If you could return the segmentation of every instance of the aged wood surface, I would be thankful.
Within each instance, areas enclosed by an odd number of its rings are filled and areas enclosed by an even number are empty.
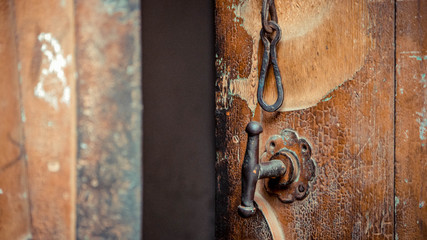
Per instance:
[[[49,0],[43,1],[29,0],[27,1],[14,1],[16,21],[16,31],[19,77],[21,83],[22,99],[21,119],[25,127],[25,157],[28,163],[29,198],[31,202],[31,219],[32,235],[34,239],[75,239],[75,191],[76,181],[75,174],[76,144],[77,140],[76,131],[76,108],[74,38],[74,5],[72,1],[59,1]]]
[[[140,239],[141,215],[141,90],[140,16],[139,1],[133,0],[112,1],[108,0],[76,0],[76,31],[78,86],[79,97],[78,104],[78,131],[79,139],[78,158],[77,239]]]
[[[369,49],[374,43],[369,30],[369,11],[367,7],[367,1],[361,0],[309,0],[305,1],[276,1],[279,25],[282,26],[282,39],[278,46],[278,57],[284,89],[285,99],[280,111],[302,109],[313,106],[338,86],[353,78],[363,65]],[[254,112],[256,105],[256,95],[252,95],[257,85],[259,70],[263,47],[260,41],[261,20],[260,22],[261,0],[248,0],[242,1],[217,1],[217,8],[221,13],[230,16],[226,18],[221,18],[221,23],[230,25],[229,31],[218,38],[218,42],[225,41],[224,46],[218,52],[222,57],[222,68],[239,69],[239,72],[228,71],[229,84],[228,88],[231,94],[236,95],[245,100],[250,109]],[[267,102],[274,103],[277,96],[272,71],[266,81],[265,95]],[[233,37],[248,44],[233,43],[225,40]],[[241,61],[235,62],[229,57],[234,54],[241,55]]]
[[[396,134],[396,177],[395,182],[396,194],[395,198],[396,216],[396,239],[427,239],[427,178],[426,174],[427,170],[426,162],[427,158],[427,50],[427,1],[411,1],[397,1],[396,30]]]
[[[299,37],[299,42],[310,41],[313,45],[300,43],[305,47],[309,47],[320,57],[305,59],[306,48],[291,45],[292,40],[285,38],[278,47],[287,53],[278,58],[284,75],[299,75],[313,77],[319,67],[328,74],[318,74],[316,80],[311,82],[298,81],[294,84],[307,84],[313,89],[329,88],[322,95],[337,87],[321,101],[317,100],[310,103],[305,96],[318,93],[302,87],[292,88],[292,84],[284,82],[285,96],[291,99],[293,95],[285,91],[295,91],[295,98],[300,95],[304,102],[296,105],[304,110],[275,113],[266,113],[252,106],[254,99],[248,100],[241,93],[246,92],[247,96],[256,96],[258,65],[252,53],[254,46],[259,46],[259,41],[251,36],[245,28],[245,21],[255,21],[254,33],[260,30],[259,15],[248,19],[242,13],[242,7],[246,1],[216,0],[217,76],[216,87],[217,191],[216,234],[218,239],[263,239],[271,235],[262,216],[249,219],[241,219],[236,212],[240,202],[241,186],[240,175],[247,137],[244,130],[250,120],[260,121],[264,128],[259,146],[263,146],[268,138],[286,128],[294,129],[312,144],[313,156],[317,163],[316,178],[310,194],[306,199],[289,204],[283,204],[275,197],[269,195],[261,188],[259,193],[265,197],[275,211],[282,226],[286,239],[392,239],[394,224],[394,147],[394,7],[394,3],[389,1],[353,1],[331,2],[330,9],[323,17],[331,23],[312,27]],[[280,10],[298,3],[290,1],[276,1]],[[364,27],[358,28],[348,15],[362,20]],[[289,73],[286,61],[293,61],[295,72]],[[340,80],[329,86],[331,75],[340,76]],[[286,16],[292,18],[292,11],[299,12],[298,7],[290,7]],[[324,1],[308,1],[315,7],[321,7]],[[295,20],[283,20],[278,23],[286,29],[286,22],[299,22]],[[334,35],[344,37],[335,43],[326,43],[327,39],[340,39]],[[254,13],[259,12],[261,0],[256,2]],[[367,45],[357,45],[359,41],[366,41]],[[314,42],[314,32],[320,39]],[[313,9],[315,16],[320,12]],[[345,55],[351,51],[351,57]]]
[[[23,123],[21,122],[20,91],[20,87],[18,77],[18,68],[16,51],[14,13],[12,1],[0,1],[0,74],[0,170],[0,239],[27,239],[31,237],[30,228],[30,217],[28,192],[27,165],[24,156],[24,146]]]

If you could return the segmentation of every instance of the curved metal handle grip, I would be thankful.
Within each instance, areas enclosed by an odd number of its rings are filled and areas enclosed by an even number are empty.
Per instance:
[[[271,177],[279,177],[284,175],[286,171],[286,167],[282,161],[278,160],[273,160],[259,165],[259,135],[263,130],[260,123],[253,121],[247,125],[246,130],[248,137],[247,145],[242,168],[242,188],[241,205],[238,206],[238,212],[241,217],[247,218],[255,214],[256,210],[254,202],[254,195],[257,181],[262,178]]]

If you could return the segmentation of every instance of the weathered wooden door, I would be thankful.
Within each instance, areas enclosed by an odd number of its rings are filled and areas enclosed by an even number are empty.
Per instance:
[[[220,239],[427,239],[427,189],[425,173],[427,169],[427,85],[426,81],[427,41],[427,1],[346,0],[342,1],[311,0],[305,1],[275,0],[279,22],[283,32],[282,38],[277,47],[277,55],[284,88],[284,101],[280,110],[272,113],[261,110],[256,97],[263,46],[260,40],[262,0],[216,0],[216,144],[217,148],[216,171],[216,237]],[[251,121],[258,121],[264,129],[260,136],[260,155],[264,152],[267,140],[285,129],[291,129],[310,143],[313,158],[316,163],[315,175],[306,198],[286,204],[273,194],[268,193],[262,179],[258,183],[255,198],[259,208],[255,216],[245,219],[238,215],[237,208],[241,201],[241,170],[247,142],[245,127]],[[276,100],[274,78],[271,72],[266,81],[265,94],[268,104]]]

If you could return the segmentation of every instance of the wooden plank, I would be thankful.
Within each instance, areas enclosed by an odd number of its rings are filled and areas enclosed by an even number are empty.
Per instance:
[[[78,90],[79,94],[78,109],[79,148],[78,153],[77,239],[140,239],[141,233],[141,146],[141,119],[142,115],[141,94],[141,69],[140,12],[139,1],[135,0],[109,1],[93,0],[76,0],[76,22],[77,70],[79,78]]]
[[[22,120],[25,124],[25,142],[26,156],[28,163],[29,191],[29,197],[31,201],[32,233],[34,239],[75,239],[75,168],[77,135],[76,137],[76,111],[74,29],[74,6],[72,1],[68,0],[61,1],[51,0],[42,1],[30,0],[28,1],[15,1],[16,33],[18,48],[18,56],[22,94]]]
[[[1,148],[0,159],[0,239],[27,239],[31,238],[30,225],[30,218],[27,180],[27,167],[24,156],[24,146],[23,123],[21,122],[20,89],[18,77],[18,67],[17,63],[15,35],[14,13],[12,1],[0,1],[0,8],[0,50],[0,144]]]
[[[427,157],[427,49],[427,1],[412,1],[397,1],[396,30],[396,105],[396,177],[395,181],[396,193],[395,199],[396,211],[396,239],[427,239],[427,179],[426,175],[427,169],[426,161]]]
[[[276,197],[268,195],[261,187],[259,194],[263,195],[274,210],[282,227],[286,239],[392,239],[394,224],[394,201],[393,188],[394,156],[393,152],[394,140],[394,50],[393,46],[394,4],[388,1],[331,1],[323,23],[295,39],[284,39],[278,47],[286,50],[286,54],[278,56],[279,62],[290,61],[296,64],[293,72],[285,67],[282,71],[284,76],[307,75],[316,81],[302,81],[296,84],[310,84],[288,96],[308,96],[311,92],[306,89],[322,88],[330,83],[327,73],[316,79],[312,67],[341,74],[341,83],[322,100],[318,100],[313,104],[304,103],[296,106],[302,110],[278,113],[267,113],[260,110],[259,106],[253,107],[256,102],[241,95],[256,96],[258,65],[251,53],[252,46],[260,43],[245,27],[245,21],[259,21],[259,15],[244,15],[241,1],[216,0],[217,67],[216,98],[217,138],[217,198],[216,234],[218,239],[258,239],[262,236],[268,237],[268,230],[262,216],[244,220],[237,215],[237,207],[240,203],[240,171],[247,138],[244,129],[249,120],[261,121],[264,128],[259,146],[263,146],[268,138],[286,128],[294,129],[312,144],[313,156],[317,163],[316,177],[310,194],[306,199],[289,204],[281,203]],[[278,8],[279,22],[284,30],[293,22],[292,18],[300,19],[297,7],[283,6]],[[320,56],[304,60],[305,47],[295,47],[308,41],[308,47]],[[366,45],[353,45],[353,41],[338,41],[336,36],[344,36],[357,41],[366,41]],[[352,17],[362,20],[364,27],[354,25]],[[308,1],[315,7],[327,3],[323,1]],[[256,1],[254,12],[259,12],[261,1]],[[284,83],[285,91],[294,91],[290,84]],[[254,25],[254,33],[261,29],[260,23]],[[359,56],[347,57],[347,51]],[[324,55],[332,59],[323,61]],[[333,53],[327,53],[327,49],[333,49]],[[290,17],[289,21],[280,21]],[[276,229],[271,229],[274,236]]]

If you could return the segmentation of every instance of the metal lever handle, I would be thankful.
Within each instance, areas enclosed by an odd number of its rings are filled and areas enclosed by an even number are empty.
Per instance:
[[[247,125],[246,130],[248,137],[247,145],[242,168],[242,189],[241,204],[238,208],[238,212],[241,217],[247,218],[255,214],[256,210],[254,202],[254,195],[258,179],[266,178],[281,177],[286,173],[286,166],[281,160],[271,160],[267,162],[259,164],[259,136],[263,130],[260,123],[253,121]]]

